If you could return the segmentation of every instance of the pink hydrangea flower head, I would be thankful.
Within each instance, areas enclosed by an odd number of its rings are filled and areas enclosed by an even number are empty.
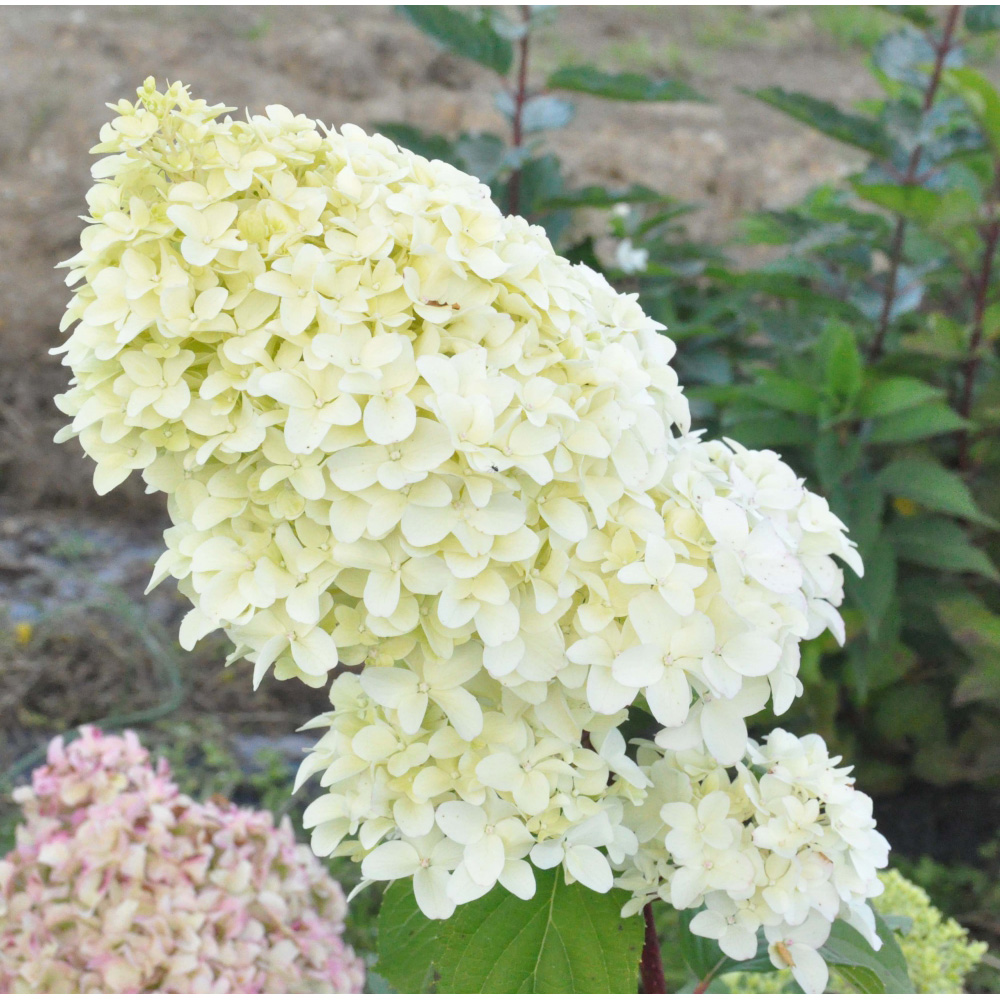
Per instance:
[[[270,813],[237,807],[221,799],[201,804],[178,792],[164,760],[154,766],[133,732],[114,737],[84,726],[80,738],[67,746],[59,737],[50,744],[47,761],[15,795],[23,808],[24,824],[17,830],[17,846],[0,864],[0,992],[225,993],[360,993],[364,983],[364,966],[342,939],[347,906],[342,892],[307,848],[296,844],[288,818],[276,827]]]

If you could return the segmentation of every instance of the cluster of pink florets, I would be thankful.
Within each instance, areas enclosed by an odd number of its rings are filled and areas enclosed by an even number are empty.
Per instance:
[[[341,939],[346,908],[343,892],[306,848],[296,844],[288,819],[276,827],[270,813],[239,808],[223,800],[198,803],[178,791],[163,760],[155,768],[133,732],[117,738],[85,726],[80,739],[66,746],[60,738],[50,744],[47,764],[35,770],[31,785],[14,792],[23,809],[25,823],[17,830],[17,846],[0,865],[0,992],[227,993],[317,992],[359,993],[364,983],[364,965]]]

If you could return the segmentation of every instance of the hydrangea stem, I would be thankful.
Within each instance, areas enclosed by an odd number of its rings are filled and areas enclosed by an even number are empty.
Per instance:
[[[647,903],[643,909],[643,913],[645,924],[645,932],[644,945],[640,962],[640,970],[642,990],[643,994],[663,994],[667,992],[663,969],[661,952],[653,915],[652,904]]]
[[[892,309],[897,296],[898,272],[901,264],[906,226],[906,220],[901,216],[897,218],[889,255],[889,267],[878,328],[869,352],[869,360],[874,361],[880,358],[884,349],[884,344],[892,318]],[[954,35],[962,5],[954,5],[948,9],[941,39],[935,49],[935,62],[922,103],[922,112],[925,116],[932,106],[939,87],[945,61],[953,45]],[[924,143],[918,143],[912,151],[901,183],[910,187],[916,182],[918,169],[924,150]]]
[[[961,395],[957,409],[963,418],[968,419],[971,413],[975,380],[980,362],[980,350],[984,332],[984,322],[990,287],[992,282],[993,264],[1000,235],[1000,220],[994,219],[985,229],[983,234],[984,246],[981,268],[975,286],[974,310],[968,357],[963,366]],[[958,465],[960,469],[968,469],[970,462],[969,450],[970,440],[968,429],[962,429],[959,433]],[[998,183],[1000,187],[1000,162],[997,166]]]
[[[512,122],[512,149],[519,152],[523,143],[523,114],[528,95],[527,88],[530,42],[531,5],[521,5],[521,14],[523,25],[523,33],[518,43],[518,57],[516,90],[514,94],[514,108]],[[520,195],[521,167],[519,162],[512,171],[508,184],[508,213],[512,215],[520,215]]]

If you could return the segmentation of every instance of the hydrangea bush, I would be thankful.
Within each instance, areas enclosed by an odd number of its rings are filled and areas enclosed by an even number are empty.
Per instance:
[[[177,791],[164,760],[155,767],[133,733],[118,738],[84,726],[79,739],[66,746],[59,737],[50,744],[47,763],[34,771],[31,784],[14,792],[25,813],[15,848],[0,864],[0,992],[60,993],[361,993],[364,982],[364,967],[340,938],[347,905],[339,888],[307,848],[297,845],[287,818],[276,828],[270,814],[237,807],[223,800],[198,803]]]
[[[675,347],[637,303],[587,267],[557,257],[542,229],[501,213],[475,178],[346,124],[338,133],[277,105],[241,122],[174,85],[160,94],[150,79],[102,131],[81,252],[67,262],[76,291],[64,319],[73,387],[57,401],[96,467],[95,486],[103,494],[139,469],[150,490],[166,492],[172,524],[151,585],[171,575],[193,604],[180,629],[185,646],[222,627],[254,672],[329,686],[333,710],[308,724],[322,731],[299,776],[321,775],[325,791],[306,811],[316,853],[356,858],[367,881],[411,878],[420,909],[438,919],[499,885],[524,899],[535,893],[535,869],[556,868],[598,893],[627,888],[632,913],[654,898],[703,911],[691,925],[734,959],[752,956],[762,930],[775,966],[791,968],[804,989],[822,991],[828,974],[819,952],[838,916],[879,944],[867,899],[879,893],[888,844],[874,828],[870,802],[819,739],[781,732],[750,742],[746,720],[769,703],[781,714],[799,693],[799,643],[830,629],[842,642],[843,563],[863,568],[840,520],[777,456],[695,433],[671,360]],[[622,728],[645,721],[646,732],[627,740]]]

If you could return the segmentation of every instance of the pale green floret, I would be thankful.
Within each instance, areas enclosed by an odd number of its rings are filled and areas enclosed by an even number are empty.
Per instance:
[[[945,917],[931,902],[924,889],[908,880],[895,869],[890,869],[878,875],[885,889],[876,907],[884,916],[904,918],[898,937],[916,993],[928,994],[962,994],[965,978],[981,960],[987,949],[986,943],[970,940],[967,930],[952,918]],[[779,972],[754,974],[736,974],[725,977],[726,983],[732,993],[759,994],[782,992],[792,981],[790,974],[785,970]],[[830,992],[837,993],[857,992],[844,979],[833,972]]]

